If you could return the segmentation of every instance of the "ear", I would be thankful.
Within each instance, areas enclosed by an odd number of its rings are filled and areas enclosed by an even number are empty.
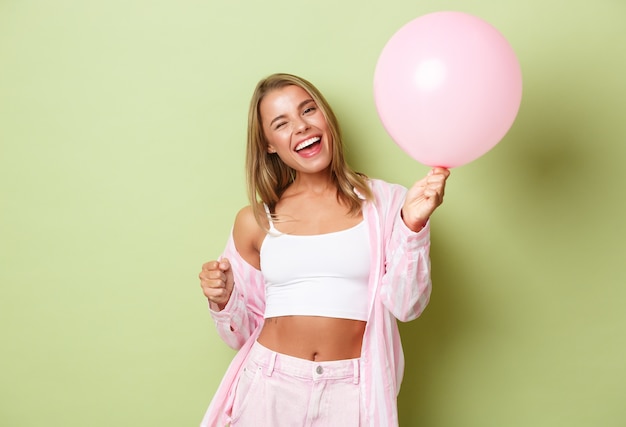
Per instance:
[[[269,154],[273,154],[277,152],[276,151],[275,148],[270,145],[268,145],[267,150],[267,151]]]

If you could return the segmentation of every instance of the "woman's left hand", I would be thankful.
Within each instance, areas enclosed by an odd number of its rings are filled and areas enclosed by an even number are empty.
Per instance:
[[[408,228],[416,232],[421,230],[426,224],[428,220],[437,207],[442,204],[444,195],[446,181],[450,173],[449,169],[436,167],[431,170],[426,177],[416,182],[409,190],[401,212],[403,220]]]

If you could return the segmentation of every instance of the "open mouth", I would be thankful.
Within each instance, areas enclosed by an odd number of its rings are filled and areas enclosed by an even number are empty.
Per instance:
[[[321,138],[316,136],[317,137],[312,137],[298,144],[295,148],[295,152],[300,152],[307,149],[310,149],[315,146],[321,142]]]

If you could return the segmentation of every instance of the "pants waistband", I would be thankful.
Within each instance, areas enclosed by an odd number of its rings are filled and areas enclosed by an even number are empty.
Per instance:
[[[275,372],[279,372],[291,376],[303,379],[316,381],[338,379],[345,379],[352,378],[354,384],[358,384],[360,376],[360,358],[331,361],[325,361],[317,362],[278,353],[263,346],[262,344],[255,342],[252,347],[249,358],[262,367],[265,375],[270,376]]]

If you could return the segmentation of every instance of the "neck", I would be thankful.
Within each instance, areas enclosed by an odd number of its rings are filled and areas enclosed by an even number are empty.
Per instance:
[[[290,187],[292,191],[299,192],[306,192],[316,194],[323,194],[330,191],[336,194],[336,185],[333,181],[329,170],[326,171],[318,174],[306,174],[298,173],[294,181]]]

